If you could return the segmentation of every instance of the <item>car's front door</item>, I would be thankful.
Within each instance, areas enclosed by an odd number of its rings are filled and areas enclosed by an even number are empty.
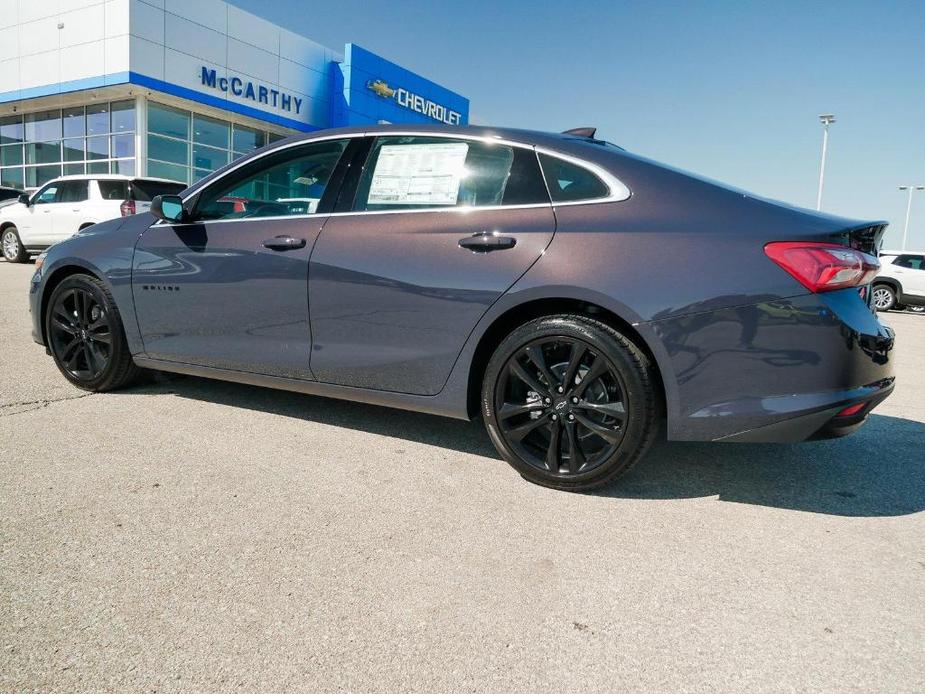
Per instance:
[[[290,147],[261,157],[217,179],[188,203],[192,221],[182,224],[156,223],[143,233],[135,250],[132,281],[137,316],[147,357],[217,368],[296,378],[310,378],[309,364],[311,343],[307,284],[309,255],[325,219],[324,214],[308,213],[304,200],[316,201],[312,209],[324,212],[329,197],[335,196],[339,174],[331,180],[349,140],[327,140]]]
[[[62,187],[61,182],[51,182],[34,194],[23,220],[21,238],[24,244],[31,246],[51,245],[57,241],[54,227],[56,214],[62,207],[59,198]]]
[[[322,231],[312,255],[309,278],[313,341],[311,369],[318,381],[359,387],[418,394],[435,394],[442,389],[467,337],[488,308],[539,258],[555,233],[555,219],[533,148],[465,139],[391,136],[378,138],[357,181],[352,211],[332,216]],[[352,185],[348,178],[341,196],[341,204]]]

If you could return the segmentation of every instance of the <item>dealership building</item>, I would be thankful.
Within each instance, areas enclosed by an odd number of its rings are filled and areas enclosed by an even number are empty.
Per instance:
[[[0,185],[33,190],[59,175],[107,173],[160,177],[191,183],[242,155],[284,136],[330,127],[383,123],[465,124],[468,120],[468,99],[352,43],[337,51],[220,0],[6,0],[0,16]]]

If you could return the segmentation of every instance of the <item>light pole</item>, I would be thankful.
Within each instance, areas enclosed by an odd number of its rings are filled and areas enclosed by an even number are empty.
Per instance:
[[[820,114],[819,119],[822,124],[824,129],[822,149],[820,173],[818,188],[816,209],[821,211],[826,160],[829,125],[833,124],[836,120],[833,114]]]
[[[908,194],[907,207],[903,235],[902,246],[901,250],[905,251],[907,247],[907,240],[910,222],[912,198],[912,194],[914,190],[925,190],[925,186],[919,185],[904,185],[899,187],[899,191],[907,190]]]

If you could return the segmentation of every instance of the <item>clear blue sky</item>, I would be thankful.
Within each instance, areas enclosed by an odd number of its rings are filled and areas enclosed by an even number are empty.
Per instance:
[[[896,190],[899,183],[925,183],[925,3],[840,0],[824,2],[663,2],[659,0],[579,2],[394,0],[380,3],[367,0],[232,0],[236,4],[333,48],[352,41],[471,98],[472,118],[482,123],[552,130],[595,124],[600,135],[633,151],[767,196],[814,207],[822,133],[816,115],[831,111],[839,118],[831,131],[824,209],[837,214],[891,221],[887,245],[898,246],[905,215],[905,194]],[[925,250],[925,193],[914,195],[910,246]]]

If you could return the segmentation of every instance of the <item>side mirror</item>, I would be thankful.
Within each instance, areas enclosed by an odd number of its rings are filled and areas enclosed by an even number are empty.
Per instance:
[[[31,205],[31,200],[29,194],[23,193],[18,196],[18,202],[27,206],[27,207]]]
[[[153,198],[150,211],[157,219],[172,223],[181,223],[187,221],[187,214],[180,197],[175,195],[159,195]]]

